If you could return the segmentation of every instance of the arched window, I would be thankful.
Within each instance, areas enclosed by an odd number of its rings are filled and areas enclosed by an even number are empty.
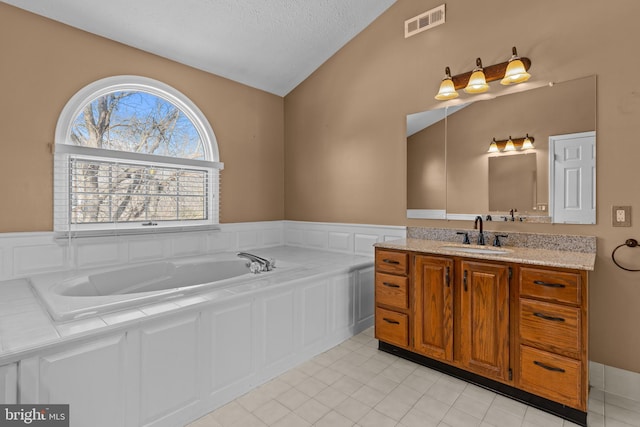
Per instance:
[[[203,114],[189,99],[173,88],[155,80],[136,76],[118,76],[103,79],[88,85],[71,98],[62,111],[56,128],[54,166],[54,230],[67,234],[97,234],[119,232],[133,233],[180,227],[210,228],[218,223],[218,205],[219,171],[224,165],[220,163],[215,135]]]

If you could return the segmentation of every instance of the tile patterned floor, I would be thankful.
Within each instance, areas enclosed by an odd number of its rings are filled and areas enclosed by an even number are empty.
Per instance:
[[[301,365],[287,372],[188,425],[188,427],[388,427],[562,427],[577,425],[479,387],[377,350],[378,343],[371,328]],[[598,389],[590,393],[589,427],[640,427],[640,403],[605,394]]]

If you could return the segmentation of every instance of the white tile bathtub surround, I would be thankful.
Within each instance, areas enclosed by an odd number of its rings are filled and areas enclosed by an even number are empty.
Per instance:
[[[305,270],[260,280],[263,286],[235,289],[217,298],[215,291],[114,313],[61,323],[52,322],[33,294],[27,279],[17,279],[0,284],[0,302],[6,304],[0,317],[0,378],[5,377],[4,387],[0,387],[0,398],[6,403],[17,399],[23,403],[49,403],[62,399],[75,407],[73,426],[105,427],[142,425],[158,427],[184,425],[293,367],[336,345],[373,324],[373,259],[369,257],[282,246],[255,250],[257,255],[279,259],[284,263],[305,263]],[[96,419],[94,409],[98,403],[104,412]],[[101,384],[98,388],[86,394],[88,384]],[[325,372],[323,378],[331,382],[332,372]],[[37,330],[43,334],[36,338],[30,334]],[[265,410],[261,415],[270,418]]]
[[[170,233],[162,233],[153,235],[88,238],[77,239],[70,244],[66,240],[55,239],[53,233],[46,232],[26,233],[0,233],[0,281],[36,274],[126,264],[219,252],[271,247],[284,245],[369,256],[373,256],[373,243],[402,238],[406,235],[406,227],[291,221],[266,221],[245,223],[221,224],[219,231]]]

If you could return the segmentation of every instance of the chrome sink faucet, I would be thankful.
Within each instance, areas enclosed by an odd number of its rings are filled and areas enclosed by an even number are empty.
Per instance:
[[[256,268],[252,265],[250,270],[254,273],[258,273],[264,271],[271,271],[275,266],[275,259],[266,259],[253,254],[243,252],[239,252],[236,256],[247,259],[253,264],[257,264],[258,268]]]
[[[474,229],[478,229],[478,222],[479,224],[479,233],[477,243],[479,245],[485,245],[485,240],[483,230],[483,222],[482,217],[478,215],[475,219],[474,225]]]

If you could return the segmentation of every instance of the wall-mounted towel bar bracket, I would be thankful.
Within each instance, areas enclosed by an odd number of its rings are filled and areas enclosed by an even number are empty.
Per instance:
[[[622,244],[617,246],[612,252],[611,256],[613,261],[616,266],[622,269],[627,271],[636,272],[640,271],[640,269],[631,269],[624,267],[619,264],[615,258],[615,254],[618,249],[625,246],[631,248],[638,247],[639,245],[638,241],[635,239],[628,239]]]

